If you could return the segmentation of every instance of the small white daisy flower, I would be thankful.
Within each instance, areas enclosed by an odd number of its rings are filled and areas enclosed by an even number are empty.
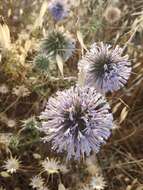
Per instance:
[[[20,163],[18,159],[16,158],[10,157],[12,158],[10,158],[6,160],[4,166],[3,164],[3,168],[8,172],[12,174],[17,172],[16,171],[20,168]]]
[[[44,170],[45,171],[50,175],[61,172],[64,174],[68,172],[68,170],[66,166],[67,165],[61,164],[58,160],[51,158],[50,160],[47,156],[47,159],[46,159],[41,163]]]
[[[93,189],[100,190],[104,190],[105,186],[106,188],[106,183],[103,177],[104,176],[99,175],[101,176],[97,175],[93,177],[92,176],[91,183],[90,184]]]
[[[48,172],[48,174],[60,173],[59,172],[59,163],[60,165],[59,161],[56,161],[58,160],[51,158],[50,160],[47,156],[47,160],[46,158],[42,163],[42,166],[44,170],[44,171]]]
[[[43,188],[44,182],[42,178],[40,177],[42,176],[36,176],[32,177],[30,185],[33,187],[31,188],[36,188],[37,190],[41,189],[42,190]]]

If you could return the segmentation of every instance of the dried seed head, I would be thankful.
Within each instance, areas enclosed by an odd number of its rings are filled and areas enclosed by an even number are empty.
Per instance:
[[[119,8],[111,6],[110,6],[108,7],[107,7],[105,11],[104,16],[107,22],[111,23],[111,24],[116,22],[120,20],[121,16],[121,10]]]

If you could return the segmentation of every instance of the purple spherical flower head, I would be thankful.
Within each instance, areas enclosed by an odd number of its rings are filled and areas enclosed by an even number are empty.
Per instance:
[[[65,1],[63,0],[52,0],[49,4],[48,8],[52,15],[56,21],[59,21],[65,18],[66,16],[67,18],[68,12],[69,10]]]
[[[52,143],[52,148],[58,152],[67,152],[67,158],[68,160],[72,158],[78,159],[82,156],[89,156],[91,152],[97,152],[100,150],[100,146],[105,143],[111,134],[111,130],[113,126],[113,117],[111,112],[110,114],[110,108],[104,97],[93,88],[85,87],[73,87],[68,90],[57,92],[56,96],[50,98],[47,104],[45,111],[41,113],[42,125],[41,131],[43,131],[46,135],[43,140],[48,142],[51,141]]]
[[[86,82],[85,80],[86,85],[97,87],[95,88],[102,93],[111,92],[116,91],[125,85],[131,73],[131,64],[129,60],[127,55],[122,57],[123,49],[118,46],[117,46],[113,49],[111,49],[111,45],[103,44],[102,42],[98,44],[94,43],[91,47],[91,48],[86,54],[80,62],[79,60],[79,69],[83,68],[85,72],[86,76]]]

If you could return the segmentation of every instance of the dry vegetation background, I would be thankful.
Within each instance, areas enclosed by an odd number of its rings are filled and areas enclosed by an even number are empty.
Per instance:
[[[0,0],[1,27],[5,24],[6,36],[0,36],[1,51],[0,54],[0,190],[4,189],[9,190],[29,190],[34,188],[30,184],[32,178],[42,172],[41,162],[47,157],[52,158],[57,158],[63,164],[65,164],[65,159],[63,155],[57,155],[52,151],[48,145],[44,144],[40,141],[41,133],[36,129],[40,124],[38,117],[40,113],[43,109],[48,98],[58,90],[67,88],[76,83],[78,70],[77,65],[78,61],[89,46],[95,41],[103,41],[111,44],[114,46],[118,44],[125,48],[125,53],[129,54],[133,69],[132,74],[126,87],[112,94],[108,94],[108,98],[114,114],[115,126],[110,139],[97,156],[106,185],[105,190],[143,190],[143,87],[143,0],[90,0],[72,1],[68,17],[59,22],[55,22],[47,9],[43,8],[47,5],[44,0]],[[56,63],[51,63],[55,66],[49,70],[36,66],[34,60],[38,53],[39,45],[44,37],[48,35],[53,29],[67,33],[76,41],[76,48],[71,57],[63,62],[63,69]],[[75,190],[82,189],[89,190],[86,186],[89,183],[91,176],[97,172],[96,164],[93,159],[91,165],[86,162],[79,163],[74,161],[67,165],[68,170],[66,173],[59,171],[53,172],[52,177],[50,171],[41,174],[46,187],[52,190],[60,189],[58,190],[70,189]],[[10,157],[17,159],[20,164],[15,172],[10,172],[3,166]],[[117,8],[121,12],[118,16],[114,12],[108,15],[108,8],[112,6]],[[11,31],[9,35],[7,30]],[[64,185],[59,186],[59,183]]]

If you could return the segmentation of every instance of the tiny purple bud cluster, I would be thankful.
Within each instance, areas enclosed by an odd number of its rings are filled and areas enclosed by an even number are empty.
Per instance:
[[[57,21],[63,20],[64,18],[68,16],[68,12],[69,10],[65,1],[63,0],[52,0],[49,4],[48,8],[54,19]]]

